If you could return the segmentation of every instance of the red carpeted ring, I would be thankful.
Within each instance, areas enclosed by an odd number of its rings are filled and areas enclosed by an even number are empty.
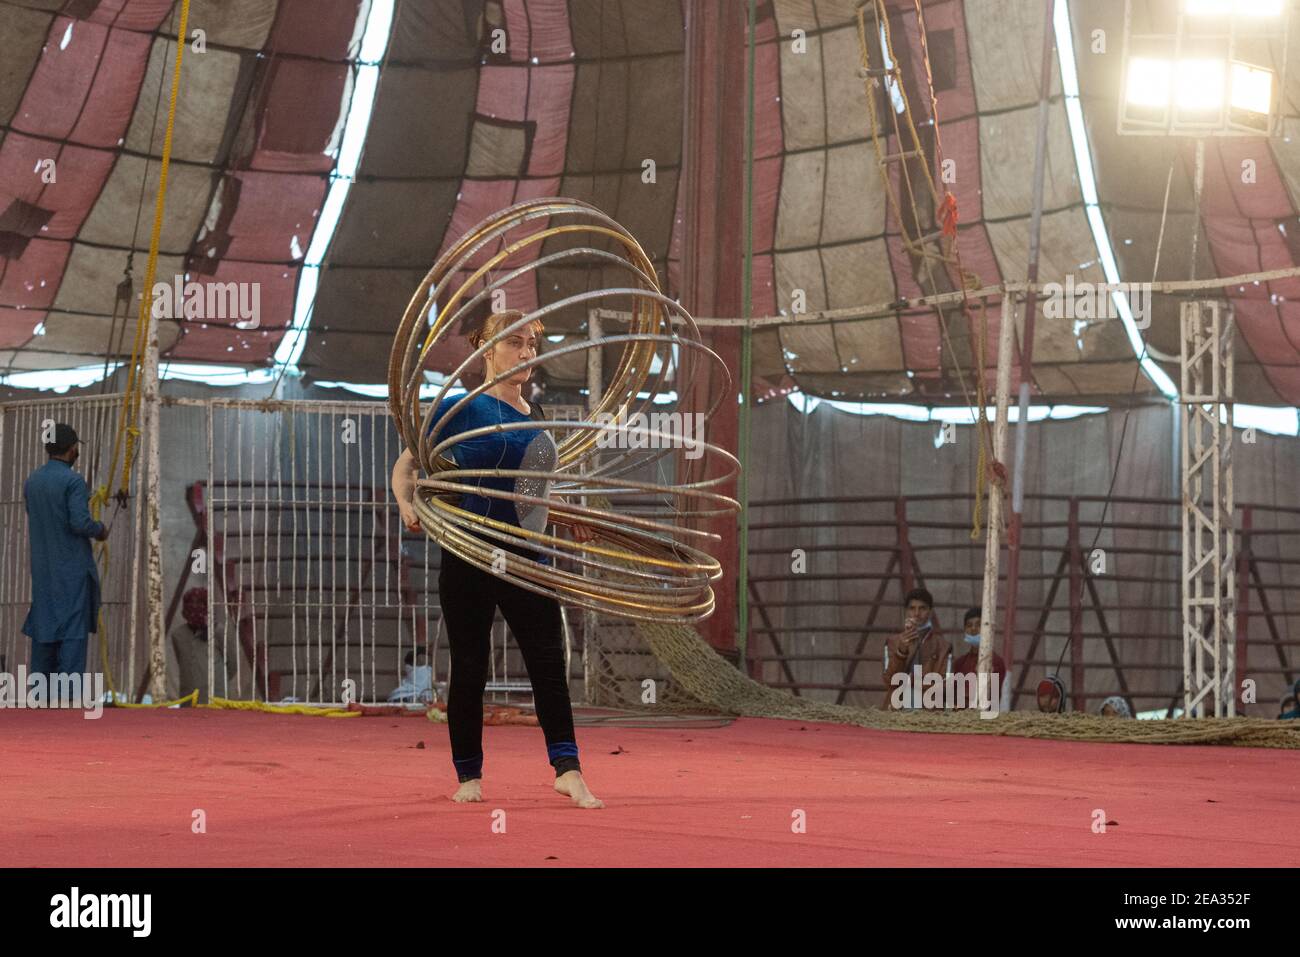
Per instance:
[[[608,808],[583,812],[555,792],[539,729],[491,726],[485,733],[485,804],[457,806],[446,798],[455,789],[445,726],[378,716],[343,720],[201,710],[111,711],[89,721],[78,712],[7,711],[1,720],[0,765],[4,770],[0,847],[27,850],[8,859],[21,866],[877,866],[1294,866],[1300,859],[1300,832],[1290,826],[1300,801],[1300,755],[1277,750],[1076,743],[975,736],[913,734],[775,720],[741,719],[725,727],[655,728],[579,726],[584,774]],[[495,810],[505,810],[505,833],[494,833]],[[202,811],[207,833],[194,833],[195,811]]]

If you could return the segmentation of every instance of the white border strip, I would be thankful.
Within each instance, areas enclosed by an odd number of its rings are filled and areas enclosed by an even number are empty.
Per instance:
[[[337,164],[331,175],[329,189],[303,263],[296,295],[293,320],[275,353],[275,367],[287,366],[290,374],[299,375],[298,362],[306,345],[306,334],[311,322],[322,263],[337,229],[350,187],[354,181],[368,131],[378,87],[380,66],[385,56],[390,36],[395,0],[372,0],[358,56],[354,87],[345,123]]]
[[[1102,268],[1108,284],[1117,284],[1121,282],[1116,258],[1102,216],[1082,108],[1069,12],[1069,0],[1056,0],[1053,21],[1056,46],[1067,115],[1087,217]],[[1179,396],[1175,384],[1146,352],[1126,294],[1116,291],[1112,296],[1133,350],[1148,378],[1164,396],[1172,400]]]

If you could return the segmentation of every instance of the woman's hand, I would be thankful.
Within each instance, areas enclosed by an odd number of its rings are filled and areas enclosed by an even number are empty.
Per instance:
[[[574,540],[580,544],[585,544],[591,542],[597,537],[594,529],[584,524],[575,523],[570,526]]]
[[[413,505],[413,501],[418,474],[418,469],[413,455],[409,449],[403,451],[394,465],[391,477],[391,489],[398,503],[401,522],[409,531],[418,532],[421,528]]]

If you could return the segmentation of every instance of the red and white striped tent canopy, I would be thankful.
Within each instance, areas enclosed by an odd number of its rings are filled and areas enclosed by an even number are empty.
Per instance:
[[[685,224],[682,211],[687,24],[681,0],[398,0],[373,63],[362,58],[362,37],[387,0],[193,0],[189,26],[203,31],[204,51],[185,49],[158,276],[259,283],[261,318],[255,330],[217,319],[163,321],[160,340],[165,361],[266,368],[290,332],[312,242],[327,239],[297,365],[308,380],[383,382],[395,326],[417,283],[441,249],[490,212],[527,197],[562,195],[591,201],[628,227],[651,255],[670,294],[680,294]],[[0,374],[102,363],[109,346],[115,289],[132,250],[138,291],[149,243],[179,5],[168,0],[0,0]],[[757,5],[753,314],[793,319],[754,335],[758,396],[794,387],[814,395],[895,401],[956,402],[953,362],[972,367],[974,339],[960,311],[949,313],[954,349],[945,346],[934,310],[920,309],[828,325],[790,314],[796,289],[812,311],[888,302],[929,292],[905,251],[879,175],[860,63],[855,0],[765,0]],[[984,286],[1026,278],[1044,4],[1027,0],[927,0],[924,13],[942,156],[954,162],[961,259]],[[1190,275],[1192,141],[1185,138],[1129,137],[1115,133],[1124,0],[1070,0],[1070,29],[1099,211],[1124,281],[1151,281],[1168,175],[1173,171],[1159,280]],[[1281,136],[1208,141],[1198,277],[1227,276],[1300,264],[1300,142],[1290,79]],[[1083,323],[1039,318],[1032,376],[1040,397],[1069,402],[1155,392],[1118,320]],[[1237,398],[1245,403],[1300,404],[1300,284],[1292,279],[1230,288],[1237,321]],[[1105,282],[1087,208],[1058,67],[1053,67],[1040,280]],[[890,0],[892,40],[914,117],[933,150],[927,73],[914,0]],[[528,306],[603,284],[594,269],[539,269],[509,294]],[[331,233],[321,238],[331,184],[353,126],[365,135],[360,160]],[[1158,355],[1178,354],[1177,300],[1157,296],[1149,340]],[[1134,0],[1135,18],[1156,13],[1176,0]],[[578,331],[584,315],[559,315],[548,332]],[[582,381],[581,354],[551,373]],[[492,30],[505,30],[506,52],[491,49]],[[1255,161],[1253,182],[1240,177],[1243,160]],[[646,159],[655,161],[655,182],[643,181]],[[989,334],[996,337],[997,303],[989,309]],[[57,179],[40,174],[52,158]]]

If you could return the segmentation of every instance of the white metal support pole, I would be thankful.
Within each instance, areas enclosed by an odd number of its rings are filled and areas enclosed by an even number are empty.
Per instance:
[[[1224,600],[1217,637],[1216,662],[1223,666],[1216,671],[1216,716],[1236,716],[1237,684],[1235,659],[1236,639],[1237,562],[1235,556],[1235,510],[1232,452],[1233,448],[1235,409],[1233,341],[1235,337],[1235,315],[1229,303],[1219,339],[1218,361],[1222,370],[1223,394],[1220,408],[1227,415],[1215,417],[1220,429],[1220,484],[1217,497],[1217,507],[1220,513],[1221,549],[1219,568],[1219,593]]]
[[[129,524],[131,531],[131,554],[127,654],[129,663],[134,664],[137,656],[139,628],[142,563],[142,549],[144,530],[142,496],[133,494],[129,500],[133,519]],[[129,702],[135,690],[133,670],[128,666],[128,681],[126,686],[116,690]],[[128,478],[128,488],[133,487],[132,480],[139,471],[133,464],[133,475]],[[109,474],[108,479],[110,485],[114,477]]]
[[[587,365],[588,409],[594,410],[603,396],[603,353],[601,347],[597,346],[586,351]],[[602,338],[602,321],[597,310],[592,309],[588,314],[588,339],[594,343]]]
[[[599,703],[599,696],[593,700],[593,676],[603,675],[603,663],[592,659],[600,654],[597,643],[598,619],[596,612],[587,609],[582,612],[584,696],[588,704]],[[592,417],[603,396],[603,349],[599,346],[594,346],[586,351],[588,400],[587,407],[588,418]],[[602,338],[601,318],[596,309],[588,311],[588,339],[594,343]],[[587,506],[587,498],[583,496],[582,505]],[[588,571],[584,565],[583,575],[587,575]]]
[[[1180,396],[1182,483],[1182,591],[1184,716],[1206,717],[1206,700],[1212,700],[1215,716],[1235,716],[1235,686],[1236,572],[1234,554],[1233,482],[1231,461],[1233,365],[1231,320],[1225,321],[1226,308],[1216,301],[1190,301],[1180,306],[1181,385]]]
[[[216,635],[214,616],[216,603],[224,592],[218,590],[218,582],[224,583],[224,575],[219,577],[213,545],[214,459],[214,406],[209,402],[205,409],[207,476],[204,489],[205,557],[206,581],[207,585],[206,622],[208,661],[208,702],[214,696],[218,696],[215,674]],[[223,682],[219,696],[228,696],[229,691],[223,648]],[[292,433],[288,440],[289,448],[294,449]],[[431,655],[431,661],[436,669],[436,664]],[[296,627],[296,609],[293,613]],[[293,413],[288,414],[291,423]]]
[[[162,552],[160,525],[160,402],[158,356],[158,320],[150,307],[149,330],[144,366],[143,399],[146,440],[146,495],[145,499],[148,573],[146,587],[146,626],[149,639],[150,671],[150,694],[156,703],[166,699],[166,653],[164,629]]]
[[[991,671],[998,585],[1004,491],[1000,485],[990,485],[987,507],[986,551],[983,586],[980,647],[978,656],[979,694],[981,711],[998,702],[989,700],[989,675]],[[1003,296],[1002,303],[996,378],[996,413],[993,436],[993,461],[1000,464],[1005,457],[1012,348],[1015,335],[1017,310],[1014,292]]]
[[[1201,207],[1204,179],[1205,157],[1205,142],[1204,137],[1197,137],[1195,143],[1194,201],[1195,209],[1191,247],[1191,255],[1189,279],[1195,280],[1197,276],[1197,261],[1198,243],[1201,226]]]

